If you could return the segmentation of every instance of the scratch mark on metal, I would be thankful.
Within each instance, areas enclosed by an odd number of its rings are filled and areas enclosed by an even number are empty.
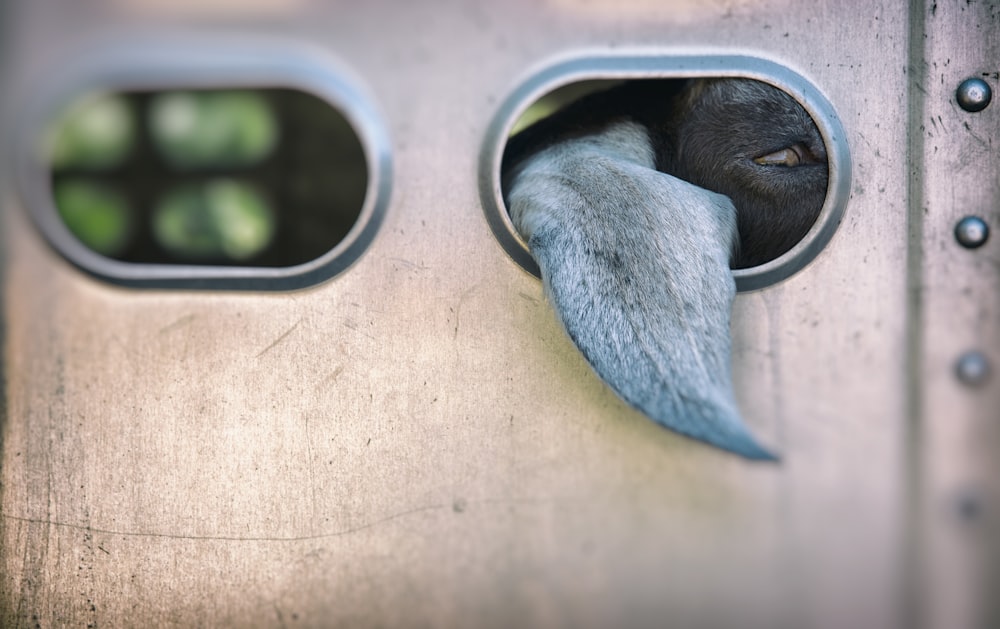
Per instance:
[[[135,362],[131,350],[125,342],[116,334],[112,333],[110,340],[109,347],[113,345],[117,346],[124,356],[125,359],[129,364],[134,366]]]
[[[196,314],[189,314],[178,319],[159,330],[157,334],[165,334],[187,325],[196,319]]]
[[[317,385],[317,388],[320,388],[327,384],[335,384],[346,368],[342,365],[340,365]]]
[[[479,283],[465,290],[459,297],[455,310],[455,323],[453,333],[453,338],[457,338],[459,332],[462,307],[466,300],[472,293],[478,289]]]
[[[404,258],[390,257],[388,260],[399,264],[407,269],[419,271],[426,271],[430,269],[430,267],[422,263],[415,263]]]
[[[287,625],[285,622],[283,614],[278,606],[277,602],[272,602],[272,606],[273,608],[279,623],[279,625],[282,629],[286,629]]]
[[[962,124],[967,131],[969,135],[973,138],[982,146],[987,149],[991,148],[991,142],[988,142],[983,138],[975,133],[967,121]]]
[[[317,496],[317,483],[315,482],[314,461],[309,415],[307,412],[304,417],[305,437],[307,452],[307,468],[309,476],[309,485],[311,489],[311,496],[310,505],[311,509],[310,530],[315,535],[315,529],[318,518],[317,507],[318,503]]]
[[[414,508],[386,516],[361,525],[337,531],[316,534],[292,536],[263,536],[209,535],[179,534],[150,531],[133,531],[108,529],[39,518],[32,518],[0,513],[0,519],[64,528],[91,533],[127,537],[138,537],[194,541],[257,542],[289,542],[310,541],[340,537],[363,531],[377,526],[420,513],[446,509],[451,509],[451,505],[434,504]]]
[[[343,326],[355,332],[372,340],[377,340],[374,336],[363,331],[359,327],[357,322],[351,319],[347,319],[343,322]]]
[[[279,344],[285,339],[301,324],[302,320],[301,319],[293,325],[268,346],[256,355],[256,358],[259,358],[271,350]]]

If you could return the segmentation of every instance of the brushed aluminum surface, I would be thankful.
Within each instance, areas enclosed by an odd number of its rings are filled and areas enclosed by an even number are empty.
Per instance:
[[[972,389],[957,381],[954,361],[973,348],[1000,361],[1000,240],[972,251],[958,246],[952,229],[970,211],[997,228],[996,106],[971,115],[955,103],[955,88],[972,74],[996,84],[997,14],[989,3],[902,2],[792,3],[785,0],[572,1],[265,2],[126,0],[30,1],[10,5],[4,99],[34,95],[75,56],[137,37],[267,37],[325,50],[364,83],[392,145],[393,181],[381,228],[352,265],[328,281],[293,292],[141,290],[108,284],[81,272],[48,247],[5,170],[2,191],[4,374],[0,508],[0,626],[359,626],[996,627],[998,570],[997,378]],[[500,248],[484,216],[478,178],[481,150],[502,104],[533,71],[571,55],[745,55],[778,63],[816,87],[839,115],[852,162],[851,186],[842,224],[811,263],[783,281],[737,296],[732,321],[737,399],[753,431],[782,453],[781,465],[750,464],[660,429],[621,402],[595,377],[559,327],[537,280]]]

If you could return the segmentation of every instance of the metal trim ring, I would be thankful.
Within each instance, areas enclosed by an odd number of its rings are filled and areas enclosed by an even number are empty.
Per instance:
[[[784,280],[808,265],[830,241],[841,221],[850,195],[851,175],[851,159],[844,129],[832,105],[816,87],[801,75],[778,63],[757,57],[721,54],[685,54],[617,55],[608,53],[565,59],[543,67],[521,82],[501,105],[488,128],[480,156],[479,190],[487,221],[502,248],[527,272],[539,277],[540,272],[525,243],[514,229],[502,199],[500,179],[501,162],[508,137],[513,126],[527,108],[541,97],[560,87],[586,80],[655,79],[709,77],[745,77],[768,83],[785,91],[801,104],[815,121],[827,148],[829,168],[829,181],[826,201],[814,225],[798,244],[780,257],[761,265],[732,271],[739,291],[756,290]]]
[[[389,137],[371,99],[347,69],[323,51],[294,42],[249,37],[169,38],[119,41],[87,52],[67,67],[49,75],[44,88],[25,101],[18,124],[16,173],[23,204],[50,244],[71,263],[89,273],[114,284],[137,287],[249,290],[289,290],[309,286],[333,277],[354,263],[373,241],[388,207],[392,166]],[[37,151],[38,139],[59,108],[85,92],[170,89],[182,88],[289,88],[313,94],[337,109],[351,125],[364,151],[369,177],[364,204],[358,219],[344,239],[325,254],[309,262],[289,267],[249,267],[128,263],[107,258],[88,249],[71,234],[57,214],[47,166]]]

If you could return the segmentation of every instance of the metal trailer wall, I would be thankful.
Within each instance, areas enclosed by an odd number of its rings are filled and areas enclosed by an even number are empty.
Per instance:
[[[994,142],[1000,126],[997,104],[972,114],[957,105],[954,90],[967,77],[981,77],[997,90],[1000,6],[975,0],[808,2],[748,0],[331,3],[309,0],[94,0],[63,3],[33,0],[8,6],[4,94],[9,128],[18,127],[18,108],[83,54],[129,38],[238,35],[313,46],[331,53],[368,95],[388,137],[393,169],[385,218],[366,252],[342,274],[309,288],[283,292],[124,288],[93,279],[55,254],[32,224],[10,168],[3,175],[3,360],[0,537],[0,626],[407,626],[921,627],[1000,627],[1000,481],[1000,387],[995,376],[973,386],[955,376],[960,355],[975,349],[1000,364],[1000,238],[970,250],[956,243],[955,224],[969,214],[1000,230],[1000,187]],[[851,151],[852,186],[842,225],[812,264],[783,282],[737,296],[732,324],[737,397],[755,433],[781,453],[780,464],[753,464],[667,432],[632,411],[596,378],[559,327],[537,281],[500,248],[484,217],[477,179],[484,139],[502,101],[537,68],[569,55],[746,54],[784,64],[819,88],[840,115]]]

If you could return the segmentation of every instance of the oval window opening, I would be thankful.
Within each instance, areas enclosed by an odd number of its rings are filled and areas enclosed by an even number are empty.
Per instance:
[[[340,244],[362,216],[371,175],[362,142],[344,115],[323,99],[296,89],[178,89],[111,92],[87,95],[72,102],[43,135],[42,158],[49,171],[54,207],[64,226],[80,244],[103,257],[130,264],[243,267],[295,267],[319,258]]]
[[[595,134],[623,121],[638,130],[655,169],[729,198],[736,209],[739,244],[730,261],[739,290],[758,289],[788,277],[809,263],[828,242],[840,221],[848,197],[850,173],[847,149],[839,121],[826,100],[802,78],[779,65],[754,58],[579,59],[544,71],[523,84],[502,107],[485,146],[480,181],[486,215],[502,247],[528,272],[540,274],[523,237],[519,234],[509,214],[506,196],[523,163],[555,144]]]

